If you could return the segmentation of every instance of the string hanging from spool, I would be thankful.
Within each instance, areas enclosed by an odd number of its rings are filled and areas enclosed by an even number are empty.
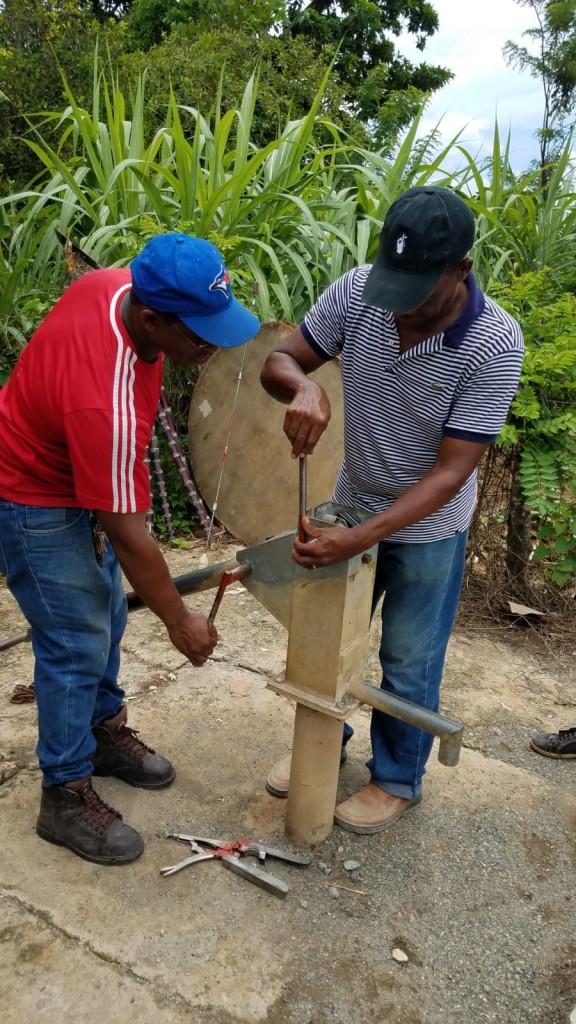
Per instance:
[[[218,500],[222,484],[227,459],[229,451],[230,441],[238,399],[240,387],[243,377],[244,364],[246,355],[247,345],[242,346],[242,356],[240,368],[238,373],[234,398],[225,445],[224,446],[222,459],[215,497],[211,510],[211,516],[207,535],[206,552],[210,547],[212,531],[218,505]],[[252,289],[252,308],[254,311],[259,290],[258,282],[253,282]]]

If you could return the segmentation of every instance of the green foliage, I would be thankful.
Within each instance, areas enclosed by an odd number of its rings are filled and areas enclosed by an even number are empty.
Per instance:
[[[533,11],[537,24],[523,33],[534,45],[527,47],[508,40],[504,48],[504,56],[509,64],[541,80],[544,97],[543,125],[538,132],[540,143],[540,165],[544,170],[544,181],[548,178],[550,164],[555,160],[567,137],[566,117],[573,111],[576,98],[576,0],[517,0],[518,4]]]
[[[30,298],[17,304],[16,308],[8,311],[4,296],[0,304],[0,387],[5,383],[20,352],[51,307],[57,296],[51,301],[47,298]]]
[[[59,294],[60,289],[51,287],[48,277],[36,284],[32,283],[29,276],[30,263],[28,257],[29,247],[21,244],[20,230],[16,222],[3,215],[5,229],[0,234],[0,326],[0,387],[5,382],[20,352]]]
[[[65,82],[69,106],[60,123],[62,135],[56,148],[39,137],[28,143],[46,169],[41,184],[0,201],[12,225],[9,248],[25,254],[27,282],[37,287],[61,252],[53,227],[65,234],[71,229],[92,258],[107,265],[127,262],[154,231],[182,229],[220,242],[240,281],[257,279],[264,315],[290,317],[316,294],[317,288],[329,278],[328,221],[342,219],[343,213],[335,205],[331,194],[337,170],[333,159],[341,144],[336,132],[318,114],[322,93],[318,94],[306,118],[288,123],[278,139],[258,151],[251,145],[250,132],[256,98],[256,83],[250,80],[239,108],[207,120],[194,108],[179,108],[172,95],[164,126],[148,143],[145,139],[143,82],[138,83],[128,111],[122,90],[96,77],[91,113],[79,105]],[[314,133],[322,124],[336,141],[324,150],[314,144]],[[192,138],[185,133],[183,116],[192,127]],[[302,288],[302,276],[307,284],[308,298]]]
[[[173,32],[185,29],[184,35],[190,38],[197,34],[211,33],[216,35],[229,32],[250,36],[253,43],[266,34],[284,13],[284,4],[279,0],[252,0],[248,5],[237,0],[134,0],[129,15],[126,19],[126,40],[129,49],[146,51],[159,44]]]
[[[85,8],[93,14],[98,20],[103,22],[111,18],[118,19],[128,13],[132,6],[134,0],[81,0],[78,5],[81,9]]]
[[[494,129],[492,155],[479,163],[462,146],[457,145],[464,162],[458,177],[459,184],[476,217],[477,229],[474,250],[475,270],[485,290],[490,290],[492,282],[508,282],[510,276],[517,277],[548,267],[553,277],[555,286],[570,290],[576,283],[576,195],[574,179],[575,170],[572,158],[572,139],[568,139],[547,181],[543,184],[539,171],[514,172],[510,163],[510,135],[502,145],[497,122]]]
[[[343,5],[315,2],[309,5],[272,0],[255,0],[247,5],[239,0],[27,0],[6,0],[0,7],[0,79],[7,102],[0,105],[0,130],[3,140],[0,176],[5,192],[30,180],[38,169],[33,152],[21,145],[20,137],[31,135],[33,125],[41,127],[43,138],[55,146],[59,121],[48,113],[61,109],[65,94],[62,71],[79,107],[89,106],[92,90],[92,56],[94,40],[98,34],[102,50],[109,53],[127,95],[139,75],[148,75],[147,131],[159,131],[171,92],[177,102],[208,113],[213,107],[221,74],[227,107],[239,106],[244,84],[258,67],[260,86],[251,137],[259,146],[271,141],[288,120],[306,116],[328,68],[337,63],[323,86],[322,113],[341,129],[365,144],[371,136],[383,145],[393,146],[395,133],[407,124],[427,95],[442,86],[452,76],[448,70],[423,63],[415,66],[398,54],[390,37],[405,29],[416,35],[422,45],[437,27],[437,16],[427,0],[356,0]]]
[[[149,138],[146,128],[143,78],[137,81],[128,100],[115,79],[106,79],[96,63],[91,109],[79,104],[65,78],[63,83],[69,107],[58,120],[60,136],[53,146],[38,132],[27,143],[46,170],[31,187],[0,201],[9,228],[5,236],[5,286],[10,280],[14,298],[18,293],[17,270],[25,267],[26,288],[58,290],[63,281],[60,245],[53,229],[70,232],[93,259],[105,265],[125,264],[155,231],[182,230],[212,239],[223,250],[234,273],[235,290],[250,300],[254,281],[259,289],[259,310],[265,318],[298,321],[321,291],[344,270],[373,256],[385,209],[402,188],[437,174],[442,154],[420,166],[427,152],[425,142],[417,143],[418,117],[394,158],[355,148],[321,112],[328,71],[305,118],[289,120],[273,141],[259,148],[251,139],[259,86],[252,78],[245,88],[238,108],[221,111],[219,96],[214,114],[205,116],[196,108],[179,105],[171,94],[163,125]]]
[[[239,81],[245,81],[253,69],[255,60],[260,63],[262,81],[272,78],[279,100],[304,91],[308,82],[314,82],[313,93],[326,66],[334,59],[334,70],[329,89],[341,93],[341,102],[330,104],[329,115],[341,126],[372,133],[379,144],[391,141],[392,133],[407,125],[426,95],[440,88],[453,77],[449,70],[424,63],[414,65],[399,54],[391,38],[405,30],[416,35],[421,48],[438,27],[437,15],[427,0],[351,0],[347,3],[262,0],[247,5],[235,0],[169,0],[135,0],[125,24],[127,49],[144,51],[146,64],[154,78],[161,65],[169,71],[160,80],[159,94],[165,102],[167,88],[170,83],[177,98],[205,108],[205,103],[189,99],[207,88],[216,68],[221,69],[223,46],[232,69],[229,85],[233,96]],[[289,63],[292,52],[301,55],[290,76],[277,65]],[[292,116],[300,116],[304,111],[301,105],[293,107]],[[183,79],[188,79],[191,91],[185,92]],[[201,73],[208,68],[208,83]],[[277,109],[272,90],[272,109]],[[264,123],[259,138],[264,141]],[[308,87],[308,103],[313,98]],[[327,92],[325,102],[331,102]]]
[[[534,560],[543,560],[556,584],[563,586],[576,576],[576,295],[560,292],[548,269],[528,274],[492,290],[498,301],[521,321],[526,341],[526,350],[519,392],[512,404],[509,420],[501,435],[503,443],[519,445],[521,450],[519,474],[523,497],[536,520],[538,545],[534,553]]]
[[[390,138],[391,112],[395,110],[394,124],[397,131],[407,126],[416,109],[405,97],[397,103],[398,96],[405,92],[421,102],[427,94],[435,91],[452,79],[453,75],[447,68],[425,64],[414,65],[399,54],[391,38],[406,31],[416,37],[418,49],[424,49],[426,41],[438,28],[438,17],[432,5],[425,0],[348,0],[345,4],[332,0],[287,0],[286,9],[288,31],[293,35],[303,35],[320,50],[330,46],[336,54],[335,69],[346,91],[346,101],[361,121],[373,125],[377,144],[384,145]]]
[[[0,105],[0,133],[3,141],[0,165],[0,183],[7,192],[10,182],[24,183],[38,171],[37,161],[21,141],[21,136],[31,132],[31,122],[42,126],[43,134],[50,140],[51,121],[47,119],[47,112],[61,108],[64,100],[62,69],[80,104],[84,102],[92,87],[92,77],[94,42],[98,26],[87,5],[68,0],[26,0],[5,0],[0,11],[0,81],[7,101]],[[113,34],[100,25],[100,31],[114,53]]]
[[[319,89],[323,91],[321,113],[342,129],[354,133],[358,139],[367,142],[367,131],[345,108],[344,91],[333,74],[326,77],[332,59],[329,53],[318,54],[304,38],[286,39],[268,35],[259,38],[226,25],[217,31],[204,30],[173,33],[160,44],[148,50],[124,54],[118,66],[118,82],[128,96],[136,80],[145,75],[147,101],[145,115],[146,130],[150,135],[164,127],[165,115],[171,96],[184,107],[202,111],[205,117],[215,114],[215,104],[220,98],[226,110],[235,109],[241,104],[246,83],[258,68],[258,88],[251,126],[251,143],[261,147],[277,138],[287,121],[305,117],[313,104]],[[191,123],[185,118],[185,129]]]

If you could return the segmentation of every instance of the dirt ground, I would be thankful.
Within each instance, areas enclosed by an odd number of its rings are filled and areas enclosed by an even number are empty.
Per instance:
[[[32,655],[27,643],[0,654],[0,769],[6,778],[0,789],[0,1001],[3,1024],[332,1024],[564,1024],[576,1004],[575,856],[576,762],[562,763],[540,757],[527,748],[532,732],[576,725],[575,650],[537,653],[518,629],[487,636],[470,628],[457,630],[450,644],[443,691],[442,712],[466,723],[465,746],[457,769],[430,762],[422,805],[388,832],[361,838],[335,828],[306,869],[275,862],[269,869],[290,885],[284,902],[208,861],[164,879],[158,869],[183,857],[186,849],[165,836],[174,830],[223,837],[245,836],[283,846],[285,803],[268,795],[262,785],[269,766],[290,748],[294,708],[266,687],[284,668],[287,632],[238,584],[227,591],[216,621],[222,639],[207,667],[195,671],[168,643],[162,626],[147,610],[132,614],[125,637],[122,675],[132,724],[177,766],[176,782],[165,792],[138,791],[111,779],[98,780],[97,790],[145,837],[146,852],[134,865],[100,868],[38,839],[34,830],[41,783],[35,760],[35,706],[9,703],[14,687],[32,680]],[[361,708],[352,720],[356,733],[340,776],[340,800],[368,781],[369,710]],[[0,581],[0,640],[24,629],[21,613]],[[166,552],[174,575],[198,567],[202,548]],[[379,681],[376,626],[365,677]],[[209,591],[187,601],[206,612],[214,597]],[[210,552],[210,562],[232,557],[238,545]]]

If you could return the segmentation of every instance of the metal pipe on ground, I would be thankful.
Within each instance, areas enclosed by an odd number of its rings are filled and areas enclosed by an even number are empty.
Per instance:
[[[226,573],[231,573],[240,567],[234,558],[172,578],[172,581],[180,594],[185,595],[202,592],[219,586]],[[25,631],[15,635],[0,642],[0,652],[7,650],[18,644],[29,641],[32,637],[30,628]],[[147,607],[136,592],[131,592],[127,594],[128,613]],[[242,576],[237,578],[242,578],[248,574],[249,570],[244,569]]]
[[[0,642],[0,652],[7,650],[23,642],[30,641],[31,637],[31,630],[30,628],[25,631],[15,635]]]
[[[176,577],[172,578],[172,582],[180,594],[184,596],[192,593],[196,593],[218,587],[225,573],[235,570],[239,567],[235,558],[204,567]],[[146,603],[134,592],[127,593],[128,609],[129,613],[144,607]]]

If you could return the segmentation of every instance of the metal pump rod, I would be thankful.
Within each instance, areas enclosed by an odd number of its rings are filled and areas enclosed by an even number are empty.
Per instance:
[[[298,539],[302,542],[306,542],[307,537],[302,524],[302,518],[306,515],[307,507],[307,456],[301,456],[299,459],[299,508],[298,531]]]

